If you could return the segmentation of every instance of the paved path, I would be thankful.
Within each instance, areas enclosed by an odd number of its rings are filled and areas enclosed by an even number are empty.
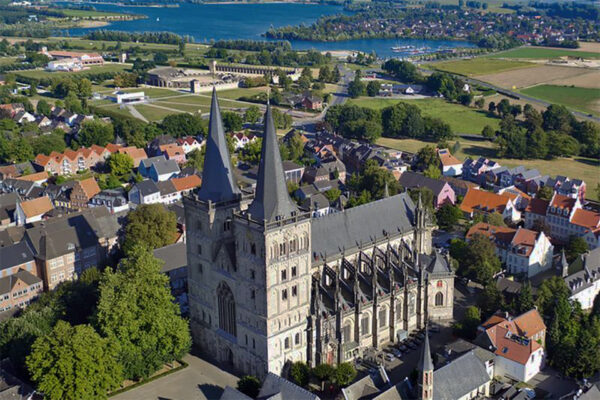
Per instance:
[[[128,105],[127,108],[130,113],[135,117],[139,119],[140,119],[146,123],[150,122],[136,109],[132,105]]]
[[[151,382],[116,396],[111,399],[116,400],[207,400],[218,399],[226,385],[235,387],[237,382],[238,378],[224,371],[196,356],[189,354],[183,358],[189,365],[187,368]]]

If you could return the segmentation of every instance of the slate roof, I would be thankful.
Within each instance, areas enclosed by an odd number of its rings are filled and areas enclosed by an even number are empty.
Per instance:
[[[391,197],[385,198],[366,204],[348,209],[341,212],[329,214],[314,220],[312,224],[312,246],[314,259],[338,255],[345,249],[351,249],[361,245],[369,245],[376,241],[385,240],[385,232],[392,237],[398,234],[406,232],[413,229],[415,205],[407,193],[403,193]]]
[[[202,179],[202,185],[198,192],[198,198],[204,201],[221,202],[237,199],[240,195],[240,191],[235,181],[226,139],[215,87],[213,89],[208,134],[206,141],[206,149]]]
[[[226,386],[219,400],[252,400],[252,398],[239,391],[236,389],[229,386]]]
[[[600,279],[600,247],[597,248],[586,253],[577,258],[569,267],[571,271],[575,270],[578,271],[564,278],[564,280],[573,295],[578,293],[594,285],[596,280]]]
[[[170,194],[176,193],[177,191],[171,180],[166,180],[168,181],[160,181],[155,184],[158,188],[162,197]]]
[[[177,243],[156,249],[153,252],[155,257],[164,262],[163,266],[161,268],[161,272],[165,273],[178,268],[186,267],[188,263],[187,259],[187,255],[186,244],[182,242]]]
[[[138,182],[134,185],[138,188],[142,196],[147,196],[155,193],[160,192],[159,188],[155,182],[151,180],[147,179],[140,182]]]
[[[1,278],[0,279],[0,294],[5,294],[10,293],[16,283],[21,280],[29,286],[43,282],[40,278],[25,270],[21,269],[14,274]]]
[[[269,103],[264,119],[264,130],[255,197],[247,211],[254,220],[272,222],[279,218],[288,218],[294,215],[298,212],[298,208],[288,194],[287,187],[275,127],[272,116],[272,111]]]
[[[423,346],[422,346],[420,358],[417,366],[417,370],[421,372],[428,371],[433,371],[434,368],[431,356],[431,353],[429,341],[429,335],[425,333],[425,338]]]
[[[158,175],[171,174],[180,172],[179,166],[175,161],[171,159],[167,160],[159,160],[152,161],[151,168],[155,169]]]
[[[386,390],[389,386],[390,380],[384,368],[381,365],[377,370],[377,374],[370,374],[365,376],[347,387],[342,389],[344,400],[367,400],[372,399],[378,395],[381,391]]]
[[[152,157],[141,160],[140,163],[142,165],[147,169],[149,169],[155,161],[157,161],[166,160],[166,159],[163,154],[158,156]]]
[[[433,372],[434,389],[433,398],[436,400],[454,400],[460,398],[483,385],[491,380],[482,361],[477,357],[473,351],[471,351]]]
[[[259,400],[275,399],[275,398],[283,400],[291,399],[296,400],[320,400],[318,396],[273,373],[269,372],[264,381],[258,396]]]
[[[435,196],[438,196],[439,194],[447,184],[447,182],[437,179],[429,178],[421,174],[413,172],[407,171],[402,173],[399,180],[400,185],[406,188],[425,187],[429,188]]]
[[[30,248],[26,242],[21,242],[15,244],[4,247],[0,247],[0,270],[2,270],[23,264],[34,260],[33,254]]]

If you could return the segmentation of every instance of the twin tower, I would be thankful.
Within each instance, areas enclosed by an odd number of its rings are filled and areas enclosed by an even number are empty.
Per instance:
[[[310,311],[311,221],[309,213],[301,211],[289,196],[270,104],[264,116],[264,130],[256,191],[247,193],[238,187],[227,147],[227,143],[216,92],[213,90],[202,185],[197,194],[184,198],[188,260],[188,286],[191,330],[194,342],[215,359],[248,374],[263,376],[269,371],[281,371],[286,360],[301,360],[306,358],[306,318]]]

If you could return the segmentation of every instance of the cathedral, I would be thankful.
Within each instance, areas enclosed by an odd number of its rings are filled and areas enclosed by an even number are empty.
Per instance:
[[[188,278],[191,331],[195,344],[218,360],[230,365],[241,373],[264,377],[269,371],[280,375],[288,362],[303,361],[313,366],[323,363],[336,364],[351,360],[402,338],[413,330],[425,328],[426,322],[452,319],[454,276],[447,259],[432,249],[431,238],[433,227],[419,198],[416,206],[406,192],[318,218],[311,217],[311,210],[301,210],[289,196],[270,104],[264,117],[264,132],[256,188],[247,190],[238,187],[233,171],[216,94],[213,90],[202,185],[198,191],[184,198],[188,261]]]

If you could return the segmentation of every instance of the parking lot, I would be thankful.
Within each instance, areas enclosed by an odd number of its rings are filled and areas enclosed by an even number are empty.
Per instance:
[[[401,343],[384,348],[378,355],[376,359],[383,364],[392,382],[399,382],[411,374],[416,367],[421,354],[423,342],[423,333],[419,336],[413,335]],[[452,328],[445,326],[440,326],[439,331],[435,332],[432,330],[438,330],[437,327],[433,327],[430,333],[430,348],[432,355],[445,344],[452,341]],[[367,374],[374,364],[368,361],[364,361],[356,368],[364,374]],[[399,350],[401,353],[400,358],[393,354]]]

